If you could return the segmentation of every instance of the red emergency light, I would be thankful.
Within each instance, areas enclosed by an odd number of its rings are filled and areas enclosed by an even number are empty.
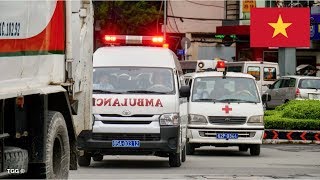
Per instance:
[[[225,71],[225,62],[223,61],[217,61],[217,63],[216,67],[217,71]]]
[[[105,41],[108,42],[115,42],[116,41],[116,37],[115,36],[111,36],[105,35],[104,38]]]
[[[152,40],[153,43],[163,43],[163,37],[153,37]]]

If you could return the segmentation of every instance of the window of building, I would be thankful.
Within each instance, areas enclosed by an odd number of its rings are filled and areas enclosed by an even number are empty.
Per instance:
[[[269,62],[278,62],[278,51],[264,51],[263,54],[263,60]]]
[[[256,66],[249,66],[247,70],[247,73],[250,74],[255,77],[255,78],[258,82],[260,79],[260,67]]]
[[[268,7],[278,7],[282,5],[282,7],[310,7],[314,4],[314,0],[283,0],[282,4],[281,5],[281,1],[277,0],[266,0],[265,3],[266,3],[265,6]]]

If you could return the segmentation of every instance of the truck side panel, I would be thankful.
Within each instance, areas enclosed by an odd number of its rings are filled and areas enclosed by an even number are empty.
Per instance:
[[[0,4],[0,12],[5,14],[0,16],[0,21],[1,25],[0,30],[0,70],[1,74],[0,79],[0,84],[1,94],[9,94],[13,92],[12,86],[15,89],[19,88],[22,92],[26,86],[42,86],[46,84],[59,83],[64,82],[65,71],[64,64],[65,38],[65,26],[64,1],[31,1],[27,3],[19,1],[2,1]],[[15,13],[8,12],[8,10],[15,11]]]

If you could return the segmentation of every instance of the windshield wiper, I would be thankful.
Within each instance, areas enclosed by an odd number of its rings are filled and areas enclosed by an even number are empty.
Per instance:
[[[258,103],[256,101],[252,101],[239,99],[235,99],[229,98],[231,99],[223,99],[219,101],[222,102],[238,102],[253,103]]]
[[[129,90],[131,91],[126,91],[126,93],[139,93],[154,94],[167,94],[170,92],[161,92],[155,91],[141,90]]]
[[[93,89],[93,92],[96,93],[102,93],[115,94],[122,94],[122,92],[117,92],[106,90]]]
[[[199,99],[195,99],[192,101],[197,102],[207,102],[205,101],[214,102],[218,101],[215,99],[204,98],[201,98]]]

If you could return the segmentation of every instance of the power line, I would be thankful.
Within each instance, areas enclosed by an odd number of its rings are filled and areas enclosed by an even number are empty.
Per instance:
[[[169,15],[167,16],[171,18],[186,19],[192,20],[207,21],[232,21],[247,20],[251,20],[249,19],[231,19],[233,20],[229,19],[225,19],[209,18],[199,18],[187,17],[179,16]]]
[[[210,6],[215,7],[224,8],[224,6],[210,5],[211,4],[207,5],[209,4],[204,4],[196,2],[190,1],[191,0],[186,0],[187,2],[198,5],[205,6]]]
[[[175,19],[173,19],[178,32],[179,34],[180,32],[178,26]],[[173,10],[172,7],[171,1],[168,1],[169,3],[172,14],[174,16]]]

